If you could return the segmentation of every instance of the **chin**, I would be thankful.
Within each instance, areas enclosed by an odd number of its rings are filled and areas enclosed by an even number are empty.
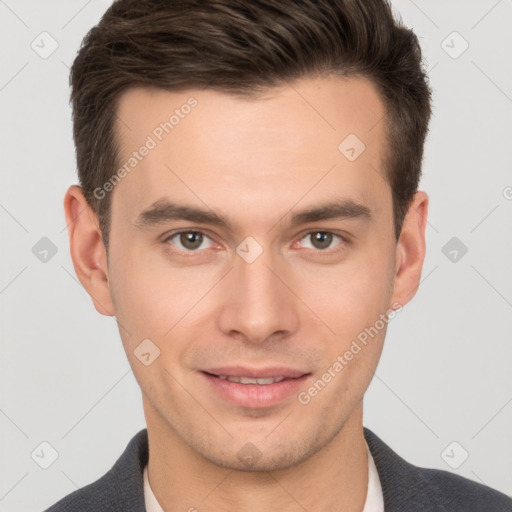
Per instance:
[[[250,472],[263,472],[285,470],[299,464],[304,460],[308,458],[308,454],[291,453],[280,450],[279,452],[270,454],[262,452],[254,445],[248,443],[241,448],[238,453],[229,455],[217,455],[208,452],[208,459],[216,465],[231,470]]]
[[[328,444],[332,437],[317,431],[309,434],[300,431],[295,425],[293,429],[294,437],[284,434],[271,440],[269,434],[262,434],[251,437],[245,435],[242,439],[234,437],[226,447],[230,451],[219,449],[219,443],[216,449],[206,445],[194,447],[195,451],[215,465],[236,471],[261,472],[285,470],[298,465],[310,458]]]

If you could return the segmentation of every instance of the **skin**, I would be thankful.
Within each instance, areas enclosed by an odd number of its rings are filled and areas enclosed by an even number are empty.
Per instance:
[[[117,135],[121,143],[119,161],[124,163],[158,125],[192,96],[199,104],[114,188],[108,261],[96,216],[75,184],[68,189],[64,203],[74,269],[101,315],[115,315],[126,353],[141,389],[149,439],[149,479],[153,492],[165,511],[184,510],[333,510],[362,511],[367,492],[368,466],[362,426],[362,401],[380,357],[385,335],[385,327],[305,406],[293,395],[268,408],[242,407],[226,401],[208,386],[200,369],[226,365],[287,366],[309,373],[301,390],[307,390],[348,348],[357,335],[395,305],[404,305],[416,294],[424,257],[428,198],[424,192],[416,192],[397,243],[393,231],[392,196],[382,165],[386,152],[384,106],[374,86],[364,78],[303,78],[293,84],[269,90],[263,97],[247,99],[210,90],[177,92],[136,88],[123,93],[119,101]],[[230,228],[175,219],[142,229],[136,223],[139,213],[164,197],[180,203],[212,211],[230,220]],[[316,221],[291,227],[288,222],[293,214],[329,201],[351,200],[369,207],[371,218],[346,218]],[[349,133],[357,134],[367,148],[353,163],[337,149]],[[254,238],[264,251],[253,263],[247,263],[235,250],[248,235]],[[147,367],[133,353],[146,337],[159,347],[160,356]],[[200,231],[206,235],[199,249],[191,249],[172,234],[181,229]],[[260,457],[249,467],[236,455],[249,442],[257,448]],[[319,231],[336,233],[326,248],[318,248],[311,235]]]

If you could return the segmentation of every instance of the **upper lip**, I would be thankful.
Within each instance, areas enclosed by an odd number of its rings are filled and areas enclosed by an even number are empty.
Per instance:
[[[309,373],[307,372],[287,367],[278,366],[259,368],[253,368],[241,366],[231,366],[227,367],[219,367],[204,369],[202,371],[213,375],[220,376],[246,377],[257,378],[269,378],[274,377],[299,378]]]

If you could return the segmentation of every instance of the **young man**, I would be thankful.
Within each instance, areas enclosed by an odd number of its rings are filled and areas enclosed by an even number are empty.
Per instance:
[[[135,436],[115,466],[96,482],[62,499],[49,511],[294,511],[511,511],[512,501],[501,493],[446,472],[416,468],[404,461],[363,425],[362,400],[378,363],[388,322],[414,295],[418,288],[424,256],[428,197],[417,189],[430,112],[430,96],[416,36],[394,21],[390,7],[382,0],[206,1],[118,0],[88,34],[71,70],[72,98],[80,186],[70,186],[64,201],[74,269],[101,314],[115,316],[126,353],[142,392],[147,428]]]

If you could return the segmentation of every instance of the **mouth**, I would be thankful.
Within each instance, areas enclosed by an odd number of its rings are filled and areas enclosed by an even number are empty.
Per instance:
[[[259,409],[275,406],[283,402],[289,397],[297,394],[304,385],[305,381],[311,374],[303,371],[281,367],[254,369],[239,367],[227,367],[204,370],[199,372],[205,379],[213,393],[224,402],[246,408]]]
[[[264,377],[257,378],[240,376],[240,377],[235,376],[217,375],[212,375],[217,377],[222,380],[227,380],[230,382],[240,383],[245,385],[250,384],[264,385],[268,385],[285,380],[285,377],[281,376],[277,377],[262,378]]]

